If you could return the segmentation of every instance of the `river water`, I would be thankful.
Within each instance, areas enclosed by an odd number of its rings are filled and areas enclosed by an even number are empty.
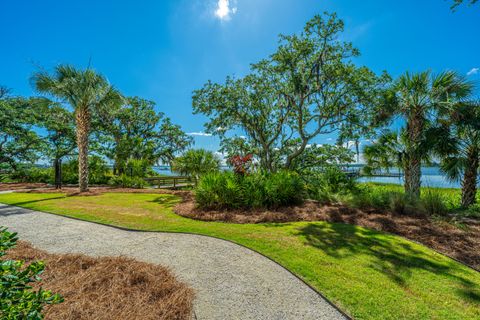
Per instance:
[[[438,167],[422,167],[422,179],[421,177],[422,186],[427,187],[453,188],[461,188],[460,182],[453,182],[448,180],[443,174]],[[403,184],[403,177],[362,177],[357,180],[360,182],[375,182],[384,183]],[[398,172],[397,170],[390,170],[391,173]]]
[[[460,182],[453,182],[448,180],[442,173],[438,167],[422,167],[422,186],[427,187],[455,188],[461,188]],[[403,184],[403,177],[362,177],[357,180],[360,182],[373,182],[384,183]],[[161,166],[159,167],[154,167],[154,170],[160,174],[165,175],[177,175],[174,173],[172,173],[169,166]],[[397,173],[399,170],[393,169],[389,172],[393,173]],[[228,170],[228,168],[223,168],[224,170]]]

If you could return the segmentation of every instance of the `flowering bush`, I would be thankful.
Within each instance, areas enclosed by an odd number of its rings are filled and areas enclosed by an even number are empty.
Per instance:
[[[247,154],[246,156],[236,155],[232,157],[228,160],[228,163],[233,166],[233,170],[236,174],[241,175],[245,175],[250,169],[252,164],[253,156],[252,154]]]

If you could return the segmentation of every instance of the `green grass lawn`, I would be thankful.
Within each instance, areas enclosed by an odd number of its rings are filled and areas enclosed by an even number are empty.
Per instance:
[[[110,193],[98,196],[76,197],[66,197],[62,194],[13,193],[0,195],[0,202],[87,220],[142,230],[185,232],[214,236],[230,240],[258,251],[273,259],[309,283],[343,310],[356,319],[480,319],[480,273],[422,246],[398,237],[351,225],[320,222],[301,222],[295,223],[243,225],[196,221],[181,217],[173,213],[172,208],[180,199],[172,195],[150,194],[130,194]]]

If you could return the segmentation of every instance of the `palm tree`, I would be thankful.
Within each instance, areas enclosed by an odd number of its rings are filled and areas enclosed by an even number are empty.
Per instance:
[[[382,134],[375,143],[364,147],[364,155],[366,162],[366,166],[365,168],[367,172],[375,171],[379,169],[384,169],[388,171],[392,168],[405,168],[406,153],[404,140],[406,136],[393,131],[389,131]]]
[[[454,150],[448,155],[442,159],[441,166],[442,170],[450,180],[457,181],[461,181],[462,187],[461,206],[467,208],[476,202],[477,184],[477,179],[480,172],[480,102],[468,102],[462,104],[454,110],[450,118],[452,126],[451,132]]]
[[[79,186],[80,192],[88,191],[88,158],[89,136],[91,123],[92,113],[102,108],[106,108],[116,105],[122,101],[121,94],[109,84],[105,77],[97,73],[92,69],[79,70],[72,66],[68,65],[60,65],[55,68],[53,75],[46,72],[38,72],[33,75],[32,80],[36,89],[42,93],[48,94],[70,104],[74,112],[76,127],[76,140],[78,151],[79,173]]]
[[[218,157],[212,152],[204,149],[191,149],[186,152],[181,156],[175,159],[172,164],[172,170],[179,173],[183,175],[191,175],[194,179],[196,185],[201,175],[214,171],[218,171],[220,167],[220,161]]]
[[[428,152],[427,129],[433,125],[439,110],[452,105],[468,97],[473,89],[472,84],[456,73],[451,71],[444,72],[434,76],[428,71],[414,74],[406,73],[399,77],[385,94],[385,98],[380,115],[382,119],[391,120],[398,116],[405,121],[405,163],[404,167],[405,181],[405,192],[410,196],[416,198],[420,197],[421,177],[421,166],[422,160]]]

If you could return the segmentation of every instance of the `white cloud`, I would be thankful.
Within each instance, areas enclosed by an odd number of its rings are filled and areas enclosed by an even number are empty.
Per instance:
[[[196,136],[201,136],[208,137],[212,136],[212,134],[203,132],[191,132],[186,134],[189,134],[187,135]]]
[[[477,74],[480,70],[480,68],[472,68],[471,70],[467,72],[467,76],[473,75]]]
[[[233,1],[227,0],[218,0],[217,3],[216,9],[215,9],[214,13],[216,17],[223,21],[227,21],[231,19],[231,15],[235,14],[237,12],[237,8],[234,6]]]

